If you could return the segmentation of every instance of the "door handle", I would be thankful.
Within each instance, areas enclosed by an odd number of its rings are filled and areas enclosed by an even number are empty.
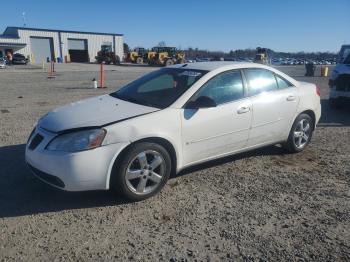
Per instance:
[[[296,100],[296,96],[291,95],[289,96],[288,96],[286,100],[289,101],[295,101]]]
[[[238,114],[241,114],[246,113],[250,111],[250,107],[246,106],[242,106],[244,107],[240,107],[237,111]]]

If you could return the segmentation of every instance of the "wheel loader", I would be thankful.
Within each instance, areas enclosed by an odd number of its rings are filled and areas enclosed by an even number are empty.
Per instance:
[[[114,65],[120,64],[120,58],[112,51],[112,47],[109,45],[102,45],[100,50],[95,58],[98,63],[102,63],[103,62],[106,64],[116,64]]]
[[[268,49],[266,48],[262,48],[258,47],[256,52],[256,57],[255,55],[254,61],[255,63],[268,64],[269,64],[269,60]]]
[[[147,53],[148,64],[151,65],[168,66],[170,65],[184,63],[185,61],[185,55],[183,52],[179,51],[174,47],[153,47],[151,51]]]
[[[139,48],[136,48],[132,51],[127,54],[127,61],[133,63],[139,64],[143,64],[144,62],[144,57],[147,52],[146,52],[145,48],[137,47]]]

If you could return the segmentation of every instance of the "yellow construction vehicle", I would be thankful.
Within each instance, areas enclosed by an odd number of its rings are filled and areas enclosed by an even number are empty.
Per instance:
[[[129,62],[139,64],[143,64],[144,62],[144,55],[148,52],[146,52],[145,48],[137,47],[139,48],[136,48],[127,54],[127,59],[126,57],[127,62]]]
[[[266,48],[262,48],[258,47],[256,52],[256,57],[255,55],[254,61],[255,63],[268,64],[269,64],[269,60],[268,49]]]
[[[154,64],[156,60],[156,58],[155,58],[157,54],[156,52],[151,50],[151,51],[146,52],[143,57],[143,59],[144,63],[148,63],[150,65],[154,65]]]
[[[184,63],[185,61],[185,55],[183,52],[179,51],[174,47],[153,47],[151,51],[147,53],[148,64],[153,65],[168,66],[170,65]]]

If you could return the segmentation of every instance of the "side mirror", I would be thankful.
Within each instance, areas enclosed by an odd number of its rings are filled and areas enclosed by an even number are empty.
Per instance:
[[[186,106],[187,109],[194,109],[207,108],[216,107],[217,105],[213,99],[209,97],[205,96],[201,96],[196,99],[197,100],[191,101],[189,101]]]

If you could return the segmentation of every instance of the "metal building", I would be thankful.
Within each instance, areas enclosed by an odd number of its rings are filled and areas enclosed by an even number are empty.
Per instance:
[[[123,57],[123,34],[88,32],[56,30],[21,27],[7,27],[2,35],[0,35],[0,57],[5,56],[8,52],[13,53],[20,53],[29,58],[31,63],[39,63],[56,60],[76,62],[95,62],[95,58],[102,45],[109,45],[116,54],[121,60]]]

